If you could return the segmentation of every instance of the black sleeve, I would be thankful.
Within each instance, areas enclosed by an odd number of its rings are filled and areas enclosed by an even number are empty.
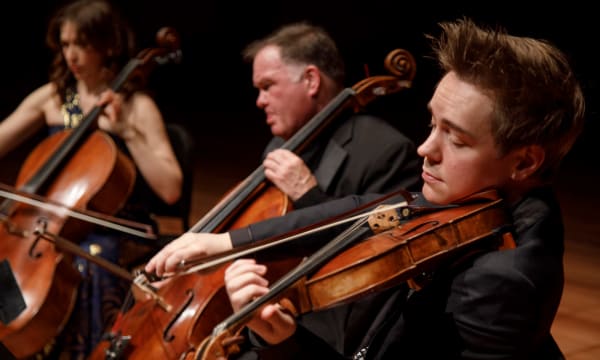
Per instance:
[[[317,185],[312,188],[295,201],[293,202],[294,208],[301,209],[312,205],[313,204],[318,204],[326,202],[335,198],[328,195]]]
[[[296,331],[293,336],[281,343],[276,345],[270,345],[248,329],[247,333],[249,337],[251,349],[260,355],[260,359],[279,359],[298,360],[315,359],[342,360],[346,358],[337,352],[324,341],[307,330],[303,326],[298,326]]]
[[[389,203],[404,201],[403,197],[399,195],[390,197],[384,196],[380,194],[369,194],[359,196],[353,195],[305,208],[293,211],[286,215],[266,220],[252,224],[247,227],[236,229],[229,232],[234,247],[245,245],[260,240],[287,233],[349,212],[359,207],[372,202],[380,203],[376,200],[385,198],[384,202]],[[306,241],[321,242],[323,238],[331,239],[332,231],[315,234]],[[336,233],[350,226],[350,223],[338,226],[334,232]],[[368,208],[363,210],[368,211]]]

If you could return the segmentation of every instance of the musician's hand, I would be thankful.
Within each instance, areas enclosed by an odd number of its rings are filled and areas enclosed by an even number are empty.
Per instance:
[[[233,309],[237,312],[254,299],[263,295],[269,291],[268,285],[268,281],[263,277],[267,270],[266,266],[258,264],[252,259],[240,259],[232,263],[225,271],[225,286]],[[253,317],[247,324],[248,327],[270,344],[277,344],[292,336],[296,329],[296,323],[294,317],[288,312],[282,308],[278,303],[265,305],[255,313]]]
[[[126,140],[134,138],[137,132],[133,124],[129,123],[123,115],[123,99],[121,95],[109,89],[101,93],[96,104],[98,106],[105,106],[98,120],[99,125],[102,129],[113,133]]]
[[[122,108],[122,103],[123,99],[120,95],[109,89],[102,92],[99,97],[98,101],[96,102],[96,106],[104,106],[102,115],[106,116],[111,123],[115,123],[119,122]]]
[[[168,244],[161,250],[146,264],[145,269],[147,273],[155,274],[161,276],[172,273],[180,269],[180,264],[201,258],[205,256],[219,253],[225,251],[229,250],[233,247],[228,233],[215,234],[207,233],[192,233],[188,232]]]
[[[314,176],[302,159],[292,152],[284,149],[276,149],[268,154],[263,162],[265,169],[265,176],[283,192],[289,196],[294,201],[298,199],[313,187],[317,186],[317,182]]]

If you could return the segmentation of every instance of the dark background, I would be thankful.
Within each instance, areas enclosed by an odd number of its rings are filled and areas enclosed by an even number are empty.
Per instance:
[[[271,135],[262,114],[254,105],[256,93],[251,84],[251,66],[242,61],[240,53],[247,43],[290,21],[307,20],[324,27],[336,41],[346,61],[348,87],[365,77],[365,65],[372,76],[384,74],[383,61],[388,52],[396,48],[403,48],[411,52],[417,60],[417,72],[412,89],[377,100],[370,106],[420,143],[427,132],[428,115],[425,108],[439,74],[432,60],[428,58],[429,50],[424,34],[438,34],[438,21],[468,16],[480,22],[504,27],[513,34],[544,38],[556,44],[569,55],[586,93],[588,110],[585,131],[566,161],[572,163],[599,154],[593,143],[598,127],[598,73],[595,54],[598,41],[597,17],[591,6],[568,2],[559,7],[542,6],[530,3],[484,2],[476,6],[458,3],[439,5],[428,2],[408,3],[404,1],[255,1],[238,4],[222,1],[182,1],[129,0],[114,3],[129,21],[136,32],[139,48],[155,47],[154,36],[161,26],[172,26],[180,33],[183,63],[158,68],[151,75],[149,85],[167,121],[181,123],[192,133],[196,141],[199,166],[209,166],[213,162],[229,164],[243,174],[257,166],[259,154]],[[46,82],[51,55],[45,45],[46,28],[51,13],[65,1],[35,2],[14,3],[15,10],[5,11],[0,25],[5,41],[1,59],[0,118],[7,116],[29,92]],[[593,163],[584,166],[581,171],[595,171]],[[18,152],[11,157],[18,160]],[[8,169],[4,167],[4,179]]]

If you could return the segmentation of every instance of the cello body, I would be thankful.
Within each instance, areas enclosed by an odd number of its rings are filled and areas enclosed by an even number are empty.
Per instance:
[[[0,255],[8,260],[24,298],[27,307],[10,323],[0,325],[0,341],[18,358],[29,356],[42,349],[62,330],[74,306],[80,275],[72,265],[70,256],[56,250],[52,242],[41,240],[33,231],[41,226],[45,232],[60,235],[70,239],[79,239],[90,230],[89,226],[56,213],[20,204],[8,204],[8,218],[0,229]],[[135,178],[135,168],[132,162],[120,152],[108,134],[97,131],[90,134],[77,152],[64,163],[60,173],[44,187],[43,195],[49,199],[72,208],[84,209],[89,208],[105,213],[113,213],[121,207],[131,192]],[[17,187],[23,187],[32,181],[32,176],[61,145],[70,130],[49,137],[37,146],[26,159],[17,178]]]
[[[131,308],[123,311],[113,325],[110,333],[99,343],[88,359],[118,359],[145,360],[150,358],[171,359],[181,359],[194,353],[197,346],[223,318],[233,312],[223,285],[224,272],[228,263],[201,272],[191,273],[173,278],[157,290],[156,295],[161,299],[160,303],[151,297],[138,296]],[[255,193],[255,196],[240,209],[239,216],[228,218],[227,225],[231,229],[241,227],[267,218],[283,215],[291,209],[287,196],[274,187],[265,187]],[[284,274],[273,272],[276,278]],[[285,263],[298,260],[280,260]],[[282,270],[290,267],[282,265]]]

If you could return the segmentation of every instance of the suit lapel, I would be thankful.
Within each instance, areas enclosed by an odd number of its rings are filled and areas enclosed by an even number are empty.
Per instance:
[[[352,131],[354,122],[351,118],[345,120],[335,132],[324,150],[321,161],[314,173],[320,188],[324,191],[327,192],[332,183],[335,176],[348,156],[348,153],[344,147],[348,143],[352,140]]]

